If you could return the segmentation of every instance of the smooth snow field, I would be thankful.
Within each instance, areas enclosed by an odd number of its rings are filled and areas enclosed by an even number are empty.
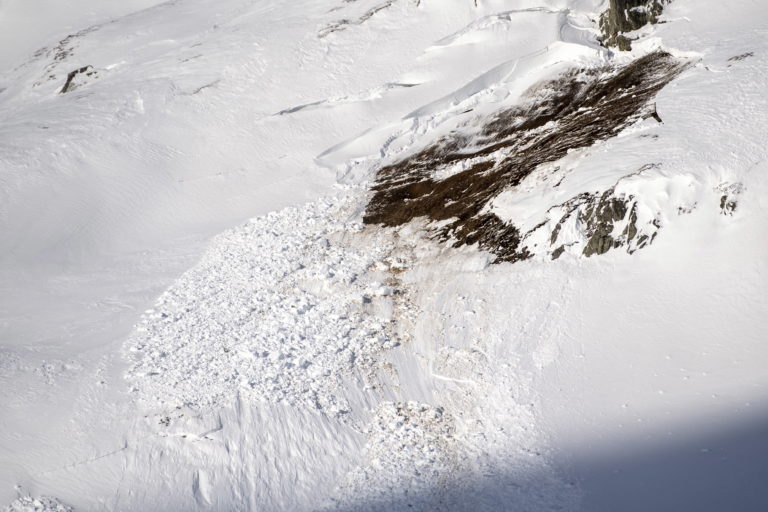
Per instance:
[[[671,0],[657,23],[635,30],[630,52],[601,46],[599,20],[609,0],[0,0],[0,509],[11,511],[689,511],[766,511],[768,499],[768,4],[759,0]],[[563,140],[581,140],[561,129],[566,115],[608,122],[597,106],[581,106],[548,119],[545,108],[558,100],[556,84],[600,84],[659,54],[678,67],[614,132],[556,151]],[[538,154],[556,154],[517,179],[498,182],[466,218],[439,216],[474,194],[471,180],[452,199],[436,205],[428,202],[475,169],[502,169],[511,147],[524,152],[543,140]],[[520,111],[544,118],[508,145],[482,146],[492,127],[533,125]],[[372,222],[373,195],[393,206],[387,221]],[[502,262],[503,244],[515,242],[521,257]],[[606,92],[636,99],[640,85]],[[396,216],[429,203],[429,214]],[[567,96],[576,107],[588,93]]]

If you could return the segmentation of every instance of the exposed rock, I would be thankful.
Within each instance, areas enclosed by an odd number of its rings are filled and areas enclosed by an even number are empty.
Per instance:
[[[727,62],[739,62],[754,56],[754,52],[747,52],[729,58]]]
[[[86,76],[92,76],[97,74],[92,66],[88,65],[75,70],[70,72],[64,85],[60,91],[60,95],[71,91],[75,89],[80,85],[76,81],[76,77],[82,74]]]
[[[717,187],[717,190],[723,193],[720,199],[720,205],[721,214],[726,215],[733,215],[738,205],[738,198],[744,192],[744,187],[742,183],[734,183],[732,184],[724,183]]]
[[[614,225],[625,218],[627,211],[626,202],[611,196],[612,190],[604,193],[596,203],[589,204],[581,219],[591,233],[583,253],[586,257],[595,254],[603,254],[615,246],[619,246],[621,242],[613,238]]]
[[[613,187],[603,192],[591,194],[587,193],[581,194],[562,204],[551,208],[553,212],[563,212],[553,229],[546,222],[525,235],[529,236],[538,229],[551,229],[549,240],[551,247],[544,252],[550,252],[552,260],[560,257],[568,246],[576,244],[583,245],[582,254],[587,257],[603,254],[612,249],[623,247],[630,254],[652,242],[660,226],[659,220],[652,216],[649,222],[639,223],[637,198],[631,196],[617,195]],[[569,232],[576,233],[577,238],[564,239],[562,228],[568,223],[572,224]]]
[[[528,259],[532,254],[522,241],[525,235],[511,222],[506,222],[485,207],[504,190],[513,189],[541,165],[557,161],[572,150],[585,147],[614,136],[640,119],[652,117],[655,110],[652,102],[657,92],[687,68],[689,64],[661,51],[642,57],[623,68],[595,68],[575,70],[529,90],[527,103],[500,111],[490,118],[476,119],[475,134],[469,126],[464,133],[448,135],[415,154],[380,169],[373,187],[374,195],[366,208],[365,223],[397,226],[418,218],[434,221],[432,228],[437,237],[455,246],[474,244],[498,256],[496,262]],[[585,255],[600,254],[617,244],[610,228],[631,209],[609,195],[591,199],[588,194],[575,199],[570,211],[579,210],[587,222],[590,243]],[[630,228],[625,235],[634,239],[637,230]]]
[[[600,21],[600,26],[603,36],[603,45],[607,47],[615,46],[620,50],[626,51],[631,49],[631,39],[623,34],[639,29],[648,24],[656,24],[663,10],[663,5],[670,0],[611,0],[608,9],[601,14]]]

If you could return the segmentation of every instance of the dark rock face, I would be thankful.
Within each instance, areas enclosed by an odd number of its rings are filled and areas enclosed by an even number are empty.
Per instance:
[[[620,50],[631,50],[631,39],[622,34],[636,30],[650,23],[655,25],[663,10],[663,5],[670,0],[610,0],[609,8],[600,17],[600,27],[603,34],[603,44],[607,47],[615,46]]]
[[[741,195],[745,189],[742,183],[732,183],[734,184],[723,183],[717,188],[722,194],[720,201],[720,210],[723,215],[734,215]]]
[[[96,74],[96,71],[94,71],[92,66],[88,65],[72,71],[68,74],[67,79],[64,85],[60,91],[60,95],[71,91],[75,89],[79,84],[76,83],[75,80],[79,75],[83,74],[90,77]]]
[[[622,247],[630,254],[644,247],[652,242],[660,225],[655,218],[650,227],[643,225],[643,232],[638,224],[637,203],[633,196],[616,195],[615,189],[611,188],[601,193],[590,194],[586,193],[575,197],[557,207],[565,211],[550,235],[550,245],[555,249],[550,251],[552,259],[556,259],[564,252],[565,247],[559,240],[562,226],[572,218],[576,217],[587,240],[581,254],[587,257],[604,254],[610,250]]]
[[[661,51],[643,57],[622,68],[595,68],[575,70],[538,86],[528,93],[529,102],[500,111],[490,118],[475,119],[475,126],[442,138],[419,152],[379,170],[364,218],[365,223],[397,226],[418,218],[433,222],[433,231],[438,238],[455,246],[474,244],[497,255],[497,261],[519,261],[532,256],[523,242],[527,233],[521,233],[514,223],[503,220],[486,207],[490,201],[505,190],[513,189],[541,165],[557,161],[572,150],[585,147],[614,136],[635,121],[654,116],[653,98],[667,84],[687,68],[689,64]],[[584,255],[601,254],[616,244],[609,234],[618,218],[624,218],[631,207],[609,196],[578,198],[572,206],[589,220],[591,238]]]

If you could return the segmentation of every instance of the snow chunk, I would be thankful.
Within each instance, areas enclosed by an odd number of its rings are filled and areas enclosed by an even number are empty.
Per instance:
[[[73,512],[72,508],[62,503],[55,498],[43,496],[35,498],[28,496],[18,498],[5,509],[6,512]]]

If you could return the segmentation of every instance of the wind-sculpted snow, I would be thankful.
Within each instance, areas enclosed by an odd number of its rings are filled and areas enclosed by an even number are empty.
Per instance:
[[[127,376],[141,398],[156,404],[206,407],[238,395],[318,409],[332,416],[349,413],[349,405],[335,393],[342,375],[369,362],[373,354],[398,344],[389,329],[392,307],[370,314],[376,299],[392,296],[396,290],[387,284],[366,279],[367,269],[387,256],[388,245],[371,245],[362,250],[345,246],[344,238],[362,230],[362,224],[344,221],[352,204],[350,199],[318,201],[301,208],[290,208],[255,219],[218,237],[202,261],[159,298],[154,308],[146,313],[137,333],[128,344],[132,366]]]
[[[588,68],[574,71],[530,89],[523,104],[498,112],[489,119],[476,119],[417,153],[379,170],[373,188],[374,194],[367,208],[365,223],[397,226],[423,216],[437,224],[434,230],[439,237],[455,246],[478,244],[481,248],[497,255],[497,261],[517,261],[529,258],[532,254],[523,242],[524,234],[512,221],[501,218],[486,206],[498,195],[517,186],[540,166],[557,161],[573,151],[613,137],[637,121],[650,117],[658,118],[651,101],[659,91],[688,67],[688,63],[663,52],[654,52],[618,69]]]

